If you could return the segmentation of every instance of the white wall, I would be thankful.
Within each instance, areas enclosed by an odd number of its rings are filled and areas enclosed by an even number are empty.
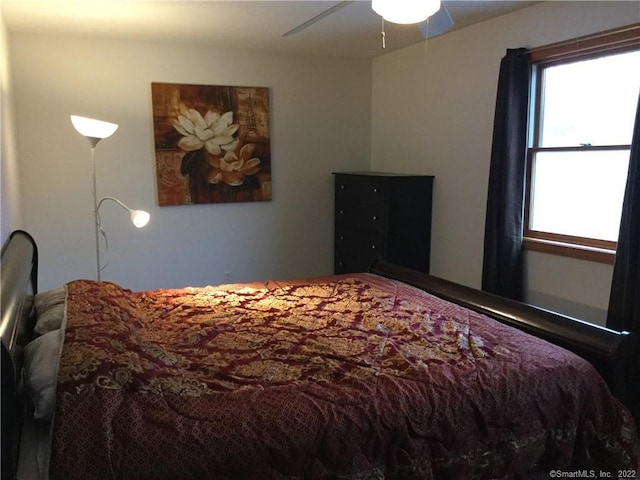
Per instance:
[[[535,47],[640,21],[640,2],[553,1],[544,3],[429,40],[424,44],[414,46],[373,59],[372,164],[375,170],[435,174],[431,269],[433,274],[478,288],[481,283],[485,211],[495,102],[499,63],[508,48]],[[602,321],[608,301],[612,267],[532,252],[527,255],[527,286],[529,299],[549,308],[584,317],[591,321]]]
[[[123,211],[106,204],[100,212],[109,235],[110,264],[102,276],[134,290],[222,283],[228,270],[234,282],[328,274],[333,271],[333,170],[366,170],[370,156],[370,61],[264,54],[190,45],[138,43],[19,34],[11,34],[11,48],[22,176],[26,228],[34,235],[41,249],[40,280],[43,289],[77,278],[95,278],[95,262],[89,144],[72,129],[68,116],[73,113],[111,121],[121,125],[115,135],[101,142],[96,149],[98,196],[113,195],[133,207],[148,209],[153,218],[144,230],[133,229]],[[269,202],[160,207],[156,203],[150,82],[262,86],[270,87],[273,201]]]
[[[10,74],[9,35],[3,18],[0,11],[0,213],[0,244],[4,244],[11,231],[22,227],[22,205],[20,191],[19,169],[16,143],[12,85]]]

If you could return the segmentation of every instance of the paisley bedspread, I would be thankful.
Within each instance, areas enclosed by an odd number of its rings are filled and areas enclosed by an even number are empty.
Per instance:
[[[50,477],[55,480],[243,478],[247,479],[308,478],[380,479],[549,478],[550,469],[595,468],[613,470],[638,467],[638,441],[630,414],[612,397],[602,379],[588,363],[569,352],[404,284],[369,274],[318,277],[301,281],[133,292],[108,282],[76,281],[67,285],[67,326],[59,372]]]

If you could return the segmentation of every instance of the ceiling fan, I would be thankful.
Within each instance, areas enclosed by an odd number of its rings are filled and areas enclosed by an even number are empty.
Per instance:
[[[395,8],[400,4],[404,3],[409,4],[415,4],[417,0],[403,1],[395,0],[392,2],[386,2],[373,0],[372,5],[373,10],[381,16],[385,20],[397,23],[416,23],[424,38],[434,37],[443,33],[452,27],[454,23],[448,10],[445,5],[438,0],[422,0],[426,3],[432,4],[435,12],[418,22],[412,21],[405,21],[396,17],[387,15],[384,11],[385,8]],[[353,3],[358,0],[342,0],[317,15],[302,23],[283,34],[284,37],[293,35],[302,31],[332,14]],[[383,28],[383,48],[384,46],[384,26]]]

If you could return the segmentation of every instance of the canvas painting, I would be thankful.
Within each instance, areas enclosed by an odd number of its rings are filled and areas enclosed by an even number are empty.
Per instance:
[[[269,117],[269,92],[267,87],[244,87],[151,83],[158,205],[178,205],[265,201],[271,200],[271,163]]]

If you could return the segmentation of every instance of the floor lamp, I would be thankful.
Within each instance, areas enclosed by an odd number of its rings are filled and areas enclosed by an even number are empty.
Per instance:
[[[132,221],[136,227],[141,228],[147,224],[150,218],[150,214],[145,211],[131,209],[119,200],[113,197],[104,197],[98,202],[97,198],[96,181],[95,156],[95,148],[99,141],[112,135],[118,128],[117,124],[75,115],[71,115],[71,121],[76,131],[86,138],[89,142],[91,147],[92,181],[92,193],[93,197],[95,238],[97,275],[98,282],[101,280],[101,272],[106,266],[101,266],[99,237],[102,233],[108,248],[106,234],[101,225],[99,210],[103,202],[107,200],[115,202],[130,213]]]

